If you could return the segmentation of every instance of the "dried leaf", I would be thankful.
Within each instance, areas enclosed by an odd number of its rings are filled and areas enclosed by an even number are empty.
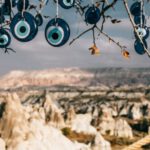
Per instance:
[[[109,15],[108,15],[104,17],[109,18],[111,19],[112,17]]]
[[[122,20],[112,19],[111,21],[113,24],[118,23],[122,22],[120,21]]]
[[[126,50],[124,50],[123,49],[122,54],[125,58],[129,58],[130,57],[130,53]]]
[[[47,19],[48,18],[50,18],[50,16],[48,16],[44,15],[43,17]]]
[[[100,53],[100,51],[95,44],[93,46],[88,49],[91,51],[91,55],[99,55]]]
[[[95,44],[89,48],[89,50],[93,50],[93,49],[97,48]]]
[[[37,7],[36,5],[30,5],[29,10],[34,9],[38,8]]]

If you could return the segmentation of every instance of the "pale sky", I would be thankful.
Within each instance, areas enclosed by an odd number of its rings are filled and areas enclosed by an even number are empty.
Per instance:
[[[34,40],[27,43],[23,43],[19,42],[14,39],[12,39],[11,47],[15,49],[18,53],[11,53],[10,55],[4,54],[1,51],[0,58],[0,75],[4,74],[12,70],[37,70],[53,68],[66,67],[96,68],[111,67],[150,67],[150,59],[146,54],[142,56],[135,53],[134,46],[134,37],[132,28],[126,14],[125,9],[123,5],[122,0],[118,0],[118,4],[114,11],[109,11],[108,14],[112,14],[113,17],[121,19],[123,21],[119,24],[115,25],[108,21],[106,23],[104,31],[110,35],[124,45],[126,45],[131,56],[129,60],[122,57],[120,50],[115,44],[109,43],[107,39],[102,36],[100,36],[96,42],[100,50],[100,56],[94,56],[90,55],[88,48],[92,45],[92,36],[91,32],[87,34],[78,40],[69,47],[69,41],[64,47],[55,48],[47,44],[44,35],[44,29],[49,19],[45,20],[44,25],[39,28],[39,32],[37,36]],[[83,18],[78,14],[76,14],[74,8],[70,10],[65,10],[60,8],[59,12],[61,17],[67,21],[70,26],[71,30],[71,34],[70,41],[81,32],[88,28],[83,21],[84,17]],[[52,19],[55,15],[55,5],[51,2],[44,10],[44,15],[49,15]],[[150,15],[150,9],[145,9],[148,16]],[[148,22],[147,20],[147,25],[150,26],[150,18]],[[133,1],[135,0],[130,0],[130,5]],[[148,44],[150,42],[150,38],[147,41]],[[150,3],[148,7],[150,7]]]

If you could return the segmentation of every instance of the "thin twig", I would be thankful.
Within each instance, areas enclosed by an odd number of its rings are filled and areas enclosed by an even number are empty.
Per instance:
[[[106,33],[102,31],[99,27],[96,26],[96,27],[100,33],[104,35],[106,37],[111,41],[114,43],[122,50],[126,48],[126,46],[122,46],[119,42],[117,42],[111,37]]]
[[[17,52],[11,48],[5,47],[4,52],[4,53],[8,53],[9,55],[9,51],[11,51],[15,53]]]
[[[93,27],[92,31],[93,35],[93,44],[96,45],[95,36],[95,31]]]
[[[136,28],[136,26],[133,19],[128,6],[127,1],[128,0],[123,0],[124,4],[125,7],[128,14],[128,16],[133,27],[134,31],[135,32],[143,47],[145,51],[148,55],[150,58],[150,53],[143,42],[143,41],[138,32]]]
[[[101,27],[101,31],[103,31],[105,22],[106,20],[106,16],[105,18],[104,12],[102,15],[103,19]],[[104,9],[105,3],[103,3],[102,6],[102,11]]]
[[[101,29],[99,30],[103,31],[104,27],[104,24],[106,20],[106,18],[104,14],[108,9],[112,7],[116,4],[117,0],[114,0],[113,2],[109,4],[107,2],[107,6],[105,8],[104,5],[105,7],[105,3],[104,1],[102,7],[101,16],[103,17],[102,26],[101,24]],[[96,28],[96,25],[97,24],[93,25],[94,26],[86,30],[79,35],[70,42],[69,45],[70,45],[75,41],[85,34],[86,33],[92,30],[93,34],[93,43],[96,44],[95,39],[95,33],[94,29]],[[112,41],[114,41],[113,39]],[[117,43],[116,41],[115,43]]]
[[[75,41],[85,34],[86,33],[94,29],[95,28],[95,24],[94,26],[86,30],[80,34],[69,43],[70,46],[74,41]]]
[[[113,8],[113,7],[117,2],[119,0],[113,0],[113,2],[108,5],[101,11],[101,15],[103,15],[108,9]]]

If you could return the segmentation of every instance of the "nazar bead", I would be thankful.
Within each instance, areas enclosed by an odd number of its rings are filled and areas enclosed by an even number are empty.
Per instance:
[[[53,18],[53,19],[49,21],[45,29],[45,37],[48,43],[53,46],[56,47],[62,46],[69,40],[70,34],[70,28],[66,21],[60,18]]]
[[[0,48],[5,48],[9,46],[11,42],[11,38],[9,34],[5,29],[1,28],[0,29]]]
[[[15,38],[20,41],[22,42],[26,42],[30,41],[35,38],[36,35],[38,31],[38,27],[34,17],[29,13],[28,12],[24,12],[22,16],[22,13],[18,12],[14,17],[11,22],[10,27],[11,32],[14,37]]]

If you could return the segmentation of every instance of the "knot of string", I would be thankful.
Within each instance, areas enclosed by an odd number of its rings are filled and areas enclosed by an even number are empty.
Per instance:
[[[56,0],[56,18],[60,17],[59,16],[59,5],[58,0]]]
[[[56,26],[58,26],[57,21],[58,16],[59,18],[59,4],[58,0],[56,0],[56,17],[55,18]]]
[[[141,8],[140,12],[141,10],[140,17],[140,27],[143,27],[144,25],[144,21],[143,23],[144,17],[143,19],[144,15],[144,0],[140,0],[141,6],[140,10]]]
[[[11,15],[13,3],[12,0],[8,1],[10,2],[10,17],[12,20],[12,16]]]
[[[23,5],[22,14],[22,18],[25,11],[26,0],[23,0]]]
[[[10,0],[10,10],[12,10],[13,2],[14,1]]]

